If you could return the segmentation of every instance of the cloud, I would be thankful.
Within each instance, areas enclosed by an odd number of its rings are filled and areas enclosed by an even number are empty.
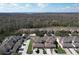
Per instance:
[[[62,8],[61,7],[59,11],[68,12],[79,12],[79,7],[77,6],[66,6]]]
[[[26,4],[23,6],[18,6],[14,9],[23,10],[28,10],[32,9],[32,6],[30,4]]]
[[[74,11],[79,12],[79,4],[70,4],[66,5],[68,4],[65,5],[61,4],[59,5],[55,4],[41,3],[32,4],[30,3],[0,3],[0,12],[19,12],[17,11],[22,12],[29,12],[27,11],[31,12],[63,12],[61,11],[65,12],[69,11],[68,12]],[[52,11],[50,11],[50,10],[51,10]]]
[[[18,4],[14,3],[8,3],[9,5],[14,6],[18,6]]]
[[[63,8],[65,9],[72,10],[79,9],[79,7],[77,6],[67,6]]]
[[[18,6],[18,4],[12,3],[2,3],[1,2],[0,7],[7,8],[14,7]]]
[[[48,4],[44,3],[38,3],[37,6],[41,8],[43,8],[47,7]]]
[[[32,5],[30,4],[25,4],[25,8],[30,9],[32,8]]]
[[[32,8],[31,4],[26,4],[22,5],[20,2],[20,4],[12,3],[4,3],[0,4],[0,12],[13,12],[20,11],[24,11],[32,9]]]

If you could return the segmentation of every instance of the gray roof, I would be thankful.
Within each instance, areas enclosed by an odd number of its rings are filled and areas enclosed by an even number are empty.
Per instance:
[[[16,52],[19,47],[21,46],[22,40],[18,40],[18,43],[17,41],[12,50],[12,52]]]
[[[41,38],[44,40],[45,42],[48,38],[48,36],[45,36]]]
[[[0,46],[0,52],[3,51],[5,52],[6,51],[10,48],[7,47],[7,45],[3,45],[5,46]]]
[[[74,43],[75,47],[78,48],[79,48],[79,43]]]
[[[70,43],[65,43],[61,45],[65,48],[73,48],[73,45]]]
[[[75,43],[79,43],[79,37],[76,36],[74,41]]]
[[[44,46],[44,44],[38,43],[34,45],[34,48],[43,48]]]
[[[34,44],[35,42],[34,47],[40,48],[47,47],[45,48],[49,47],[47,48],[55,47],[54,41],[56,40],[55,37],[51,36],[46,36],[42,37],[34,37],[32,41],[33,41]],[[47,44],[47,46],[44,45]],[[35,39],[34,40],[34,38],[35,38]],[[45,43],[42,43],[43,42]]]
[[[75,43],[76,42],[79,42],[79,37],[77,36],[69,36],[67,37],[62,37],[60,38],[60,42],[63,41],[65,43],[72,42],[73,39]]]
[[[55,44],[47,43],[45,45],[46,48],[55,48],[57,46]]]
[[[60,38],[60,42],[64,41],[62,42],[64,43],[71,43],[74,38],[73,36],[70,36],[66,37],[62,37]]]
[[[2,43],[0,47],[0,52],[3,51],[3,53],[7,54],[8,53],[12,52],[16,52],[16,51],[23,41],[23,38],[20,36],[10,36],[12,37],[7,37]]]
[[[54,37],[50,37],[45,41],[49,43],[54,43],[55,40],[56,42],[56,39]]]
[[[32,40],[32,41],[36,43],[40,43],[44,41],[43,40],[41,37],[36,37],[36,38]]]

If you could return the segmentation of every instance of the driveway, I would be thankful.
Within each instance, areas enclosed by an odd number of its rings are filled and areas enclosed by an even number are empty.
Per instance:
[[[22,55],[26,55],[27,54],[27,50],[30,42],[30,40],[26,40],[26,42],[25,40],[23,44],[26,44],[23,46],[22,44],[21,49],[23,49],[23,51],[19,51],[21,50],[18,51],[22,53]]]
[[[64,48],[64,49],[67,55],[68,53],[68,55],[72,54],[67,48]]]
[[[47,54],[51,54],[51,50],[49,49],[45,49],[47,53]]]
[[[71,54],[77,55],[77,53],[73,48],[69,48],[69,50],[73,53]]]
[[[52,50],[52,54],[56,55],[57,54],[53,48]]]

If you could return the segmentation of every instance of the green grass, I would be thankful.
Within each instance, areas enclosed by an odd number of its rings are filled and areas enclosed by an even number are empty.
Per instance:
[[[78,50],[74,50],[79,54],[79,49]]]
[[[66,53],[59,45],[58,48],[55,49],[56,53],[61,54],[66,54]]]
[[[32,54],[33,50],[32,52],[32,41],[30,41],[27,52],[27,54]]]

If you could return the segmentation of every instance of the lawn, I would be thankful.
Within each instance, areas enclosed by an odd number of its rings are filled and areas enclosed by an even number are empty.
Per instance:
[[[74,50],[79,54],[79,49],[78,50]]]
[[[27,54],[32,54],[33,50],[32,52],[32,41],[30,41],[27,52]]]
[[[56,53],[61,54],[66,54],[66,53],[59,45],[58,48],[55,49]]]

